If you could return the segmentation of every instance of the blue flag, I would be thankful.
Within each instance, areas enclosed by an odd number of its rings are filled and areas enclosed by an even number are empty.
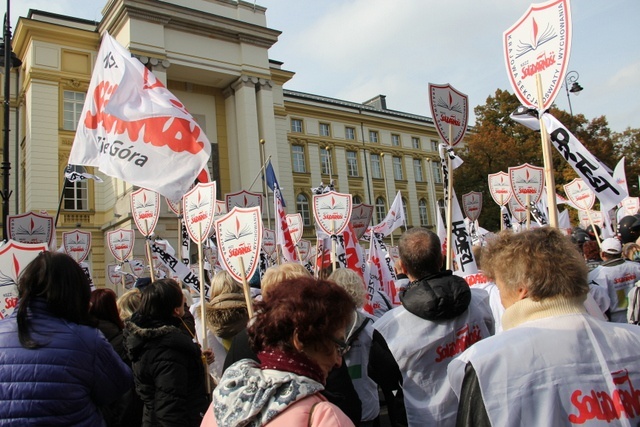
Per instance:
[[[265,177],[267,185],[274,193],[274,197],[276,194],[279,198],[283,207],[287,207],[282,196],[278,182],[270,160],[269,160],[265,169]]]

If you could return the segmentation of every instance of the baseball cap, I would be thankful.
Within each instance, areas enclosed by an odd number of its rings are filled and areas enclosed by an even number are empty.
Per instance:
[[[601,251],[610,254],[615,255],[620,254],[622,250],[622,246],[620,241],[618,239],[612,238],[607,238],[602,242],[601,247]]]

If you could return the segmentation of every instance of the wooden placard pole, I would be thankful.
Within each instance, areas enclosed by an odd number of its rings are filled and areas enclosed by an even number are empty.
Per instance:
[[[545,182],[547,190],[547,200],[549,223],[550,227],[558,228],[558,220],[556,200],[556,196],[554,170],[552,159],[552,153],[548,134],[542,118],[544,111],[543,90],[541,77],[540,73],[536,73],[536,83],[538,99],[538,109],[540,129],[541,140],[544,163]]]
[[[248,315],[250,319],[254,316],[254,313],[252,305],[252,301],[250,293],[250,288],[246,276],[245,268],[244,263],[242,256],[240,256],[239,259],[242,276],[243,282],[243,288],[245,299],[247,305],[247,309]]]
[[[452,217],[453,213],[452,204],[453,178],[451,157],[446,153],[447,165],[447,180],[448,178],[447,195],[446,227],[447,251],[446,264],[445,268],[448,270],[452,270],[452,247],[451,243],[452,235]],[[453,128],[450,123],[448,127],[449,133],[449,141],[452,141],[453,135]]]

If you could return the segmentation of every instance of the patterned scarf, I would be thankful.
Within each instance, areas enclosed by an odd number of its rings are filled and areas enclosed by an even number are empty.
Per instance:
[[[258,353],[258,357],[261,363],[261,370],[270,369],[281,371],[289,372],[306,377],[325,385],[325,379],[323,374],[319,365],[304,354],[300,352],[288,351],[276,348],[270,348]]]

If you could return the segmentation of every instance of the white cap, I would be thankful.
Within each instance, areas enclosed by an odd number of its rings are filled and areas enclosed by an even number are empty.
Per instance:
[[[607,238],[602,242],[601,247],[601,251],[608,254],[616,255],[622,253],[622,247],[621,243],[618,239],[614,238]]]

